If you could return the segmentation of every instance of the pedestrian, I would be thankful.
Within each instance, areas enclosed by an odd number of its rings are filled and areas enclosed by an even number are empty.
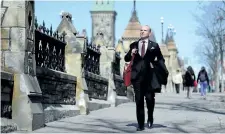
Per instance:
[[[186,85],[185,78],[185,74],[182,75],[183,85],[183,92],[185,89]]]
[[[203,66],[200,71],[199,71],[197,80],[200,84],[201,90],[201,95],[205,100],[206,98],[206,91],[208,87],[209,83],[209,80],[207,72],[205,69],[205,67]]]
[[[186,85],[187,93],[187,97],[188,99],[192,98],[192,94],[194,86],[194,82],[196,78],[195,79],[195,74],[191,66],[190,65],[187,69],[186,73],[185,74],[185,80],[186,84],[184,85]]]
[[[155,79],[157,74],[157,79],[159,79],[158,74],[155,73],[156,68],[154,66],[155,63],[164,63],[165,61],[162,54],[158,44],[154,42],[149,40],[149,39],[151,32],[151,28],[146,25],[141,27],[140,32],[140,39],[130,44],[130,49],[124,58],[126,62],[130,62],[133,58],[133,64],[131,68],[131,82],[134,88],[135,95],[136,109],[136,113],[138,124],[138,126],[137,131],[141,131],[145,129],[144,126],[145,119],[144,100],[144,96],[147,104],[148,114],[147,126],[152,129],[153,123],[153,115],[155,103],[155,93],[152,87],[156,87],[156,83],[160,81]],[[159,77],[162,78],[164,77]]]
[[[222,90],[222,85],[220,80],[219,85],[219,92],[223,91]]]
[[[180,92],[180,86],[183,81],[182,74],[180,70],[181,69],[177,69],[176,74],[174,74],[172,78],[174,79],[172,79],[174,84],[175,84],[176,93],[179,94]]]

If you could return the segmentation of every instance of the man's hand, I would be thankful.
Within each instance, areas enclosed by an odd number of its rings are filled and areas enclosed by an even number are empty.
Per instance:
[[[137,49],[135,47],[133,50],[132,48],[131,57],[132,55],[137,53]]]

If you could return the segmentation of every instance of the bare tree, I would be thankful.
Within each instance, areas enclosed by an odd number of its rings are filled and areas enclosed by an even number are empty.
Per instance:
[[[221,1],[219,5],[216,6],[216,11],[217,13],[215,17],[216,17],[215,25],[217,29],[217,35],[216,35],[218,39],[218,43],[220,58],[220,74],[221,76],[220,81],[222,82],[221,85],[222,93],[224,90],[224,80],[223,76],[225,71],[224,70],[224,48],[223,37],[225,33],[224,30],[225,32],[225,1]]]
[[[222,36],[225,29],[224,24],[225,13],[224,6],[225,8],[225,1],[221,1],[217,2],[211,2],[209,6],[204,6],[199,8],[205,13],[202,17],[195,15],[194,16],[199,24],[199,26],[197,30],[197,35],[203,37],[204,41],[205,42],[197,47],[198,51],[197,52],[198,56],[200,56],[200,60],[208,66],[212,72],[212,79],[216,82],[216,86],[215,89],[218,93],[219,85],[219,74],[222,76],[223,72],[223,58],[224,52],[222,40]],[[221,72],[219,73],[219,67],[221,67]]]

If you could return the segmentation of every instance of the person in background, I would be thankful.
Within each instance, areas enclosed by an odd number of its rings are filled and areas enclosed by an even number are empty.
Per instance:
[[[192,98],[191,94],[193,90],[194,84],[195,78],[196,80],[194,72],[191,66],[190,65],[187,69],[186,73],[185,74],[185,79],[186,85],[185,83],[187,90],[187,97],[188,99]]]
[[[180,92],[180,86],[183,81],[182,76],[182,74],[178,68],[175,75],[173,75],[173,82],[175,86],[176,92],[178,95]]]
[[[198,74],[197,82],[200,82],[201,90],[201,95],[205,100],[206,98],[206,91],[209,84],[209,80],[207,72],[206,73],[205,67],[202,67]]]
[[[222,86],[221,81],[220,80],[219,85],[219,92],[223,91],[221,90]]]
[[[183,92],[185,89],[186,85],[185,78],[185,74],[182,75],[183,85]]]

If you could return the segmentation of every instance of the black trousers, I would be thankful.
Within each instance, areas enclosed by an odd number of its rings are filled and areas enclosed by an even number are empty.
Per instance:
[[[175,84],[176,92],[178,95],[180,91],[180,84]]]
[[[155,93],[150,90],[149,89],[147,80],[146,78],[144,79],[135,80],[135,82],[132,82],[134,89],[135,94],[136,110],[137,122],[138,120],[139,127],[144,127],[145,120],[145,116],[144,101],[144,96],[146,101],[148,110],[148,120],[152,120],[153,119],[153,115],[155,103]]]

